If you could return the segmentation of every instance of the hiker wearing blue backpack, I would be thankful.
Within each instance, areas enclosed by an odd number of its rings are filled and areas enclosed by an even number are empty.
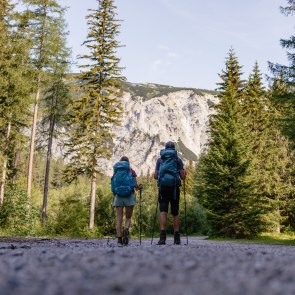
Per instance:
[[[165,145],[165,149],[161,150],[160,154],[160,158],[156,161],[156,167],[154,177],[158,182],[159,197],[158,199],[160,210],[160,239],[158,245],[166,245],[166,229],[168,210],[169,204],[170,202],[170,209],[173,216],[174,240],[174,244],[178,245],[181,244],[179,229],[180,226],[179,221],[179,206],[180,192],[181,180],[185,180],[186,174],[182,160],[178,157],[174,142],[169,141]]]
[[[128,245],[129,241],[129,229],[131,224],[131,220],[134,206],[136,204],[135,189],[140,189],[143,187],[137,184],[137,180],[136,179],[137,175],[135,171],[130,167],[129,159],[125,156],[124,156],[113,166],[114,174],[112,177],[111,182],[112,191],[114,195],[114,202],[113,204],[116,209],[117,217],[116,225],[116,229],[118,240],[118,245]],[[125,228],[123,232],[123,238],[122,235],[122,229],[123,217],[124,213],[123,210],[125,207]]]

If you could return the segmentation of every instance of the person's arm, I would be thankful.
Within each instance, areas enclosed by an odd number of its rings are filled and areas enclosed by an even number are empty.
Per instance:
[[[158,179],[158,174],[160,163],[159,159],[158,161],[157,159],[156,166],[154,174],[154,179],[158,180],[156,179]]]
[[[138,184],[137,180],[137,176],[136,172],[132,169],[131,170],[131,174],[134,180],[135,184],[135,189],[139,190],[142,189],[142,185],[140,184]]]
[[[135,188],[138,189],[138,187],[137,178],[135,177],[133,177],[135,182]]]
[[[185,169],[181,169],[179,172],[181,180],[185,180],[186,178],[186,170]]]
[[[137,181],[136,177],[134,177],[135,182],[136,186],[134,187],[138,190],[140,190],[144,187],[143,186],[142,184],[138,184]]]
[[[178,157],[178,161],[179,175],[181,180],[185,180],[186,178],[186,171],[184,167],[184,165],[181,159],[179,158]]]

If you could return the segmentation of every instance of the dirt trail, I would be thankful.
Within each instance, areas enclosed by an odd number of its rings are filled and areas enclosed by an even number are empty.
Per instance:
[[[124,294],[141,295],[164,294],[175,295],[230,294],[261,294],[265,295],[280,294],[295,294],[295,247],[276,246],[207,241],[200,238],[189,238],[189,245],[174,246],[171,238],[165,246],[150,245],[150,240],[144,240],[141,247],[138,240],[132,240],[128,247],[117,247],[115,240],[110,240],[109,246],[105,240],[27,239],[0,239],[0,295],[19,294],[23,295],[32,294],[40,295],[67,294],[71,295],[82,294]],[[181,242],[186,243],[184,237]]]

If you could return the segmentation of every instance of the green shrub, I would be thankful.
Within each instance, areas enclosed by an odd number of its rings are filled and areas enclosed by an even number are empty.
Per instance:
[[[36,236],[40,229],[40,224],[39,217],[40,213],[34,204],[29,207],[27,205],[27,199],[26,192],[20,185],[15,185],[7,188],[4,200],[3,205],[0,212],[0,226],[2,230],[10,235],[21,236]]]

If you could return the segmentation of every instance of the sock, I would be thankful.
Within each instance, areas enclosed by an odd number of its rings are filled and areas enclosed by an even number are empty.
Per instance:
[[[166,236],[166,230],[161,230],[160,232],[160,236]]]

